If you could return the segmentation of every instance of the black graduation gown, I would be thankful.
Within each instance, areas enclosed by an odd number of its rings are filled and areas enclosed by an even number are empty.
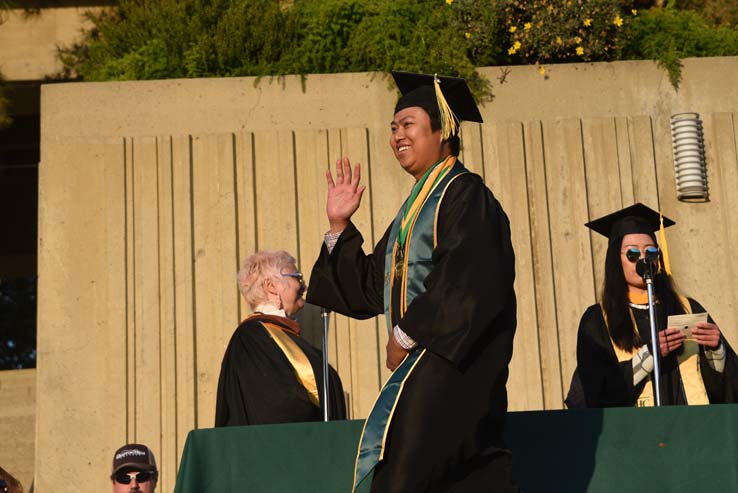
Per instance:
[[[506,491],[510,484],[510,456],[504,445],[502,434],[507,406],[506,383],[516,324],[516,300],[514,292],[514,258],[507,215],[478,175],[462,174],[450,184],[439,210],[437,244],[432,257],[433,269],[424,281],[426,290],[412,301],[402,319],[394,321],[427,352],[408,378],[393,415],[383,458],[375,470],[372,492],[479,491]],[[341,235],[330,255],[324,245],[312,272],[307,301],[355,318],[368,318],[383,313],[385,253],[389,228],[370,255],[365,255],[361,247],[364,239],[352,223]]]
[[[215,427],[313,421],[323,420],[323,411],[309,400],[308,393],[296,377],[294,369],[285,355],[260,322],[260,319],[286,327],[296,322],[276,316],[249,317],[235,331],[228,345],[222,363],[217,393]],[[330,402],[329,415],[332,419],[345,419],[346,415],[342,383],[334,369],[330,367],[329,376]],[[306,355],[313,369],[322,405],[322,353],[300,337],[285,331]]]
[[[633,372],[631,359],[619,363],[612,345],[600,305],[591,305],[584,314],[579,325],[577,348],[578,373],[580,378],[586,407],[633,407],[645,385],[653,385],[651,378],[646,378],[637,385],[633,386]],[[710,403],[736,402],[738,395],[738,361],[735,353],[723,337],[722,342],[726,350],[726,365],[721,374],[710,367],[705,356],[704,347],[700,346],[700,370]],[[676,355],[673,353],[661,360],[661,405],[673,405],[686,404]],[[633,309],[634,316],[643,344],[651,344],[648,310]],[[666,317],[660,304],[656,304],[657,319],[661,330],[666,328]],[[689,299],[693,314],[707,311],[695,300]]]

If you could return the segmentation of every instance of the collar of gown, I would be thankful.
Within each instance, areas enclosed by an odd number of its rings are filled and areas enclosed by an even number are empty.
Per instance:
[[[300,325],[294,320],[288,317],[283,308],[278,308],[273,305],[267,304],[256,305],[254,309],[254,313],[246,319],[258,319],[272,322],[278,325],[285,330],[299,336],[300,334]]]

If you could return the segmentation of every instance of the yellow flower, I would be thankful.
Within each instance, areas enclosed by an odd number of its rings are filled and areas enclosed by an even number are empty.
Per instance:
[[[632,9],[632,11],[631,9],[632,15],[636,16],[637,15],[637,11],[636,9]]]
[[[524,28],[526,31],[531,29],[532,25],[530,22],[528,22],[524,24]]]
[[[449,6],[450,5],[452,4],[454,0],[446,0],[446,2]]]
[[[511,55],[515,54],[517,50],[513,47],[510,47],[508,50],[508,54]]]
[[[623,20],[620,16],[616,16],[613,21],[613,22],[616,26],[621,27],[623,24]]]
[[[509,31],[511,33],[515,33],[517,31],[517,27],[515,26],[510,26]]]
[[[584,50],[583,47],[579,46],[576,49],[576,54],[581,56],[582,55],[584,54]]]
[[[465,32],[465,37],[466,39],[470,39],[471,37],[471,33],[469,32]]]
[[[588,27],[591,26],[592,20],[588,18],[586,18],[583,22],[584,26]]]
[[[515,41],[514,45],[513,46],[516,50],[520,49],[521,45],[521,42],[519,41]]]
[[[539,74],[544,75],[546,71],[544,67],[543,66],[539,66],[538,70]]]
[[[574,39],[576,43],[577,44],[581,44],[582,40],[581,37],[578,36],[574,38]]]
[[[559,36],[557,36],[556,39],[556,43],[560,45],[563,43],[562,38]]]

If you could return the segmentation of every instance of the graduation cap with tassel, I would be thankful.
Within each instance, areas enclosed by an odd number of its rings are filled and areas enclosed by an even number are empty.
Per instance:
[[[392,75],[402,95],[395,108],[395,113],[409,107],[418,106],[428,110],[435,110],[439,112],[443,140],[447,139],[453,135],[458,135],[459,126],[462,121],[470,121],[483,123],[482,115],[464,78],[398,71],[392,71]]]
[[[668,247],[664,229],[677,223],[669,218],[639,202],[635,204],[586,223],[585,226],[606,237],[611,241],[629,234],[650,234],[659,229],[659,242],[663,257],[664,267],[667,275],[671,275]]]

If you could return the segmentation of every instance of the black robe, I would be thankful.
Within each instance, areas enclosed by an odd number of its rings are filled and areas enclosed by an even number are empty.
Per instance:
[[[633,407],[645,385],[653,385],[651,377],[645,378],[637,385],[633,385],[632,360],[618,362],[605,322],[600,305],[591,305],[584,314],[579,325],[577,348],[577,372],[580,380],[586,407]],[[738,361],[734,352],[725,339],[721,338],[726,351],[726,358],[724,372],[720,373],[710,367],[705,356],[704,347],[700,345],[699,352],[700,371],[710,403],[736,402],[738,395]],[[661,360],[661,405],[678,405],[687,403],[682,387],[681,378],[676,353],[673,352]],[[632,309],[642,342],[650,345],[651,337],[648,310]],[[657,329],[665,330],[667,318],[661,305],[656,303],[656,311]],[[693,314],[706,311],[697,301],[689,299]]]
[[[310,401],[307,390],[298,381],[293,367],[283,352],[260,322],[262,320],[288,328],[297,324],[293,321],[277,316],[252,316],[244,321],[235,331],[228,345],[222,363],[217,393],[215,427],[313,421],[323,420],[323,410]],[[314,373],[322,406],[322,392],[323,372],[322,353],[300,337],[285,329],[286,334],[295,342],[308,358]],[[330,419],[345,419],[346,413],[342,384],[335,370],[329,366],[329,392],[330,398],[329,415]]]
[[[394,321],[427,352],[409,376],[393,414],[383,459],[375,468],[372,492],[481,491],[507,491],[510,484],[510,453],[505,449],[502,435],[507,405],[506,383],[516,324],[516,300],[514,292],[514,258],[507,216],[479,176],[469,173],[461,175],[450,184],[441,203],[438,218],[438,241],[432,257],[433,269],[424,281],[426,291],[411,301],[402,319]],[[362,251],[363,238],[352,223],[341,235],[330,255],[324,245],[312,272],[307,298],[309,302],[355,318],[365,319],[384,313],[385,253],[389,228],[369,256]]]

